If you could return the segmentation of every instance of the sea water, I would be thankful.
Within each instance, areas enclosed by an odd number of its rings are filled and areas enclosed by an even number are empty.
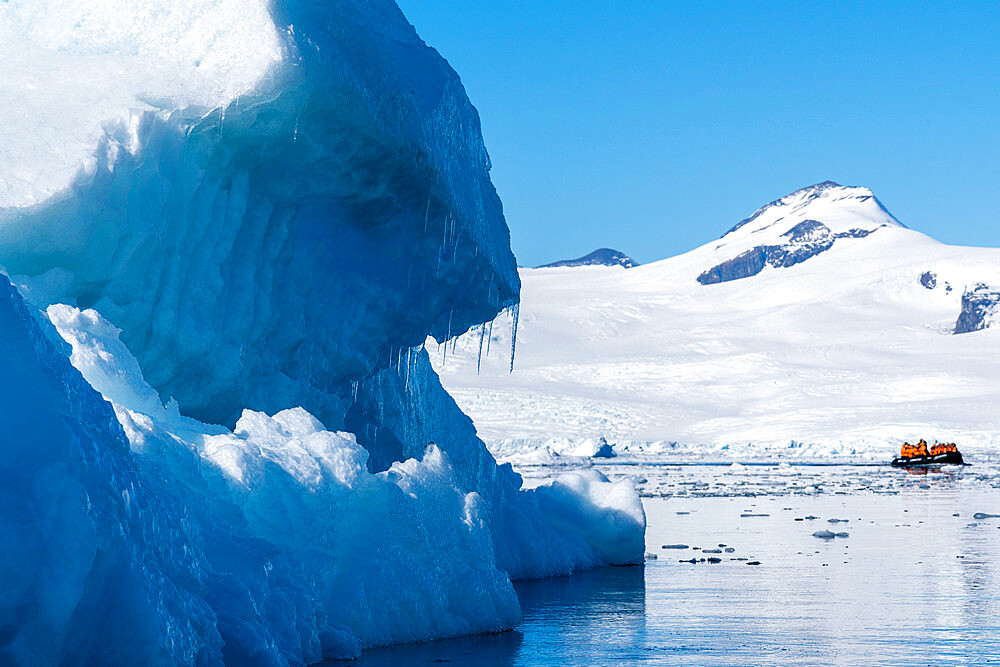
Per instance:
[[[516,584],[525,619],[513,632],[367,651],[358,664],[565,665],[691,664],[704,665],[796,665],[841,664],[943,665],[1000,664],[1000,518],[982,515],[1000,514],[1000,466],[989,464],[906,471],[885,466],[669,465],[634,463],[601,465],[608,477],[633,476],[641,489],[648,518],[647,561],[644,567],[609,568],[573,576]],[[529,485],[555,472],[541,468],[525,470]],[[813,536],[824,531],[847,536],[827,538]]]

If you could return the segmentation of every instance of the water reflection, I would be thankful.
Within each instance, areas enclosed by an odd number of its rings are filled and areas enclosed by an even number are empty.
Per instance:
[[[637,664],[760,665],[867,664],[922,665],[1000,664],[1000,534],[1000,483],[1000,467],[980,465],[916,473],[891,468],[792,468],[628,470],[643,479],[647,490],[660,496],[644,499],[648,519],[647,550],[660,556],[643,567],[608,568],[578,575],[516,584],[525,619],[514,632],[365,652],[360,665],[454,664],[459,665],[633,665]],[[849,537],[821,541],[812,535],[823,528],[849,533]],[[688,549],[664,549],[663,544],[689,544]],[[707,563],[710,553],[721,561]]]
[[[524,614],[524,621],[519,628],[524,634],[524,640],[516,664],[592,664],[595,657],[600,656],[599,664],[624,664],[646,644],[646,584],[644,567],[605,568],[572,576],[518,583],[516,587]]]
[[[477,635],[423,643],[402,645],[365,651],[357,662],[334,663],[367,666],[421,665],[428,664],[485,665],[514,666],[522,645],[523,637],[522,632],[516,630],[497,634]]]
[[[604,568],[567,577],[559,577],[516,583],[516,588],[524,615],[523,623],[515,631],[368,650],[356,664],[365,666],[440,664],[505,666],[544,664],[589,664],[594,656],[594,647],[602,647],[601,655],[613,661],[615,655],[625,656],[633,653],[645,641],[645,583],[643,566]]]

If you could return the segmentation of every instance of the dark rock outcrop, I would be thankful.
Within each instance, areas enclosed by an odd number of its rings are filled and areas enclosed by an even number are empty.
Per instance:
[[[937,285],[937,276],[933,272],[927,271],[920,275],[919,281],[921,285],[930,290],[936,289]]]
[[[639,263],[627,255],[619,251],[608,248],[601,248],[577,259],[559,261],[535,267],[536,268],[570,267],[599,265],[608,266],[621,266],[625,268],[632,268],[640,265]]]
[[[851,229],[845,232],[834,233],[824,224],[816,220],[805,220],[784,233],[782,237],[788,240],[779,245],[764,245],[756,247],[705,271],[696,279],[703,285],[715,284],[750,277],[759,273],[768,265],[777,268],[786,268],[796,265],[830,249],[836,240],[842,238],[864,238],[873,232],[862,229]]]
[[[987,328],[991,326],[995,315],[1000,311],[1000,288],[981,283],[962,295],[962,309],[955,326],[954,334],[969,333]]]

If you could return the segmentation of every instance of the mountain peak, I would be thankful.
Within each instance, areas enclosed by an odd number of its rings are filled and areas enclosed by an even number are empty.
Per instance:
[[[539,266],[535,268],[569,267],[602,265],[605,266],[621,266],[625,268],[632,268],[640,265],[635,260],[620,251],[609,248],[601,248],[579,258],[568,260],[563,260]]]
[[[884,227],[903,227],[866,187],[844,186],[832,181],[824,181],[795,191],[760,208],[725,234],[710,250],[714,264],[704,270],[697,278],[701,284],[711,284],[755,276],[767,267],[787,268],[801,263],[832,248],[864,238]]]
[[[843,186],[829,179],[794,191],[763,206],[726,232],[722,238],[749,227],[754,231],[760,231],[779,221],[794,218],[799,220],[818,219],[826,222],[823,217],[842,218],[866,218],[881,225],[904,226],[882,204],[869,188],[861,186]]]

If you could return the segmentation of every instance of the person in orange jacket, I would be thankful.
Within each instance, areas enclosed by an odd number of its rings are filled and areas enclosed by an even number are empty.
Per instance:
[[[927,456],[928,454],[927,442],[925,440],[921,439],[918,443],[916,450],[916,456]]]

